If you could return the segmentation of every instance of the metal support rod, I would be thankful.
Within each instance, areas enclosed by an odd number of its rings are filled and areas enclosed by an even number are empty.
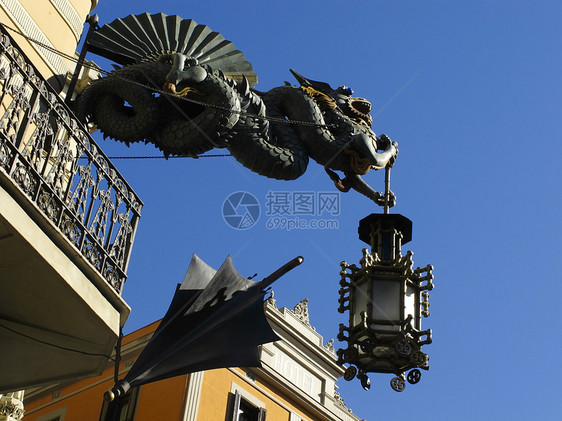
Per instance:
[[[260,284],[263,291],[275,281],[288,272],[301,264],[304,260],[302,256],[298,256],[287,263],[270,275],[262,280]]]
[[[388,214],[389,213],[389,209],[390,187],[390,172],[391,168],[388,164],[385,168],[385,183],[384,204],[384,214]]]
[[[119,335],[115,348],[115,353],[114,374],[114,382],[116,385],[119,381],[119,369],[121,358],[121,347],[123,336],[122,326],[119,330]]]
[[[89,23],[89,28],[84,41],[79,58],[77,63],[68,89],[66,94],[65,101],[66,105],[70,105],[72,98],[73,93],[78,80],[78,78],[82,68],[86,53],[88,49],[88,40],[90,36],[98,26],[98,15],[94,14],[93,16],[88,15],[86,19],[86,23]]]

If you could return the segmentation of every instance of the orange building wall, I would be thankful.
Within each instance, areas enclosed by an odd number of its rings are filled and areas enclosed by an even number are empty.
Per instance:
[[[204,372],[202,391],[197,421],[209,421],[224,420],[228,410],[228,392],[230,392],[232,383],[234,383],[265,404],[267,411],[267,421],[288,421],[290,417],[290,413],[288,408],[305,420],[314,420],[319,418],[312,413],[295,404],[294,400],[294,396],[288,396],[293,400],[288,400],[285,395],[286,392],[280,390],[258,378],[254,381],[248,382],[245,372],[240,369],[235,369],[238,375],[227,369],[219,369]],[[268,396],[273,396],[275,400],[272,399]]]
[[[180,421],[183,414],[185,392],[188,376],[184,375],[164,380],[142,386],[139,393],[137,411],[136,409],[135,421],[154,421],[158,420],[167,421]],[[221,420],[219,418],[214,420]]]
[[[301,405],[294,395],[280,388],[266,378],[260,378],[258,373],[255,380],[250,380],[245,371],[238,369],[221,369],[205,371],[204,375],[198,411],[197,421],[224,421],[229,410],[229,397],[233,383],[264,404],[267,411],[267,421],[289,421],[291,410],[306,420],[313,421],[320,418],[310,408],[305,409],[306,405]],[[99,421],[102,404],[103,394],[113,386],[113,367],[108,367],[101,376],[78,381],[70,385],[54,388],[37,397],[26,396],[24,403],[26,412],[23,421],[34,421],[61,408],[67,407],[65,421]],[[189,379],[187,374],[141,386],[139,393],[135,417],[135,421],[181,421],[184,411],[185,397]],[[122,342],[123,359],[120,365],[120,378],[123,378],[141,351],[141,346],[158,325],[157,321],[126,336]]]
[[[102,404],[103,394],[114,385],[114,367],[108,367],[101,376],[80,380],[70,385],[52,389],[49,393],[38,397],[24,399],[25,409],[24,421],[33,421],[66,406],[66,420],[89,421],[99,421]],[[185,390],[188,379],[188,375],[184,375],[142,386],[139,392],[136,421],[173,420],[180,420],[183,413]],[[142,328],[126,336],[123,340],[122,346],[125,351],[129,344],[153,332],[158,325],[159,321]],[[120,378],[123,378],[130,367],[130,363],[140,354],[140,349],[129,355],[125,354],[120,366]]]
[[[106,370],[102,376],[80,381],[68,387],[53,390],[53,392],[30,401],[24,398],[25,412],[24,421],[33,421],[42,416],[46,415],[63,407],[67,407],[66,419],[70,420],[91,421],[98,421],[101,409],[103,393],[113,385],[111,370]]]
[[[33,421],[43,416],[51,413],[63,407],[67,408],[65,420],[90,421],[99,421],[104,392],[113,387],[113,379],[112,370],[106,370],[103,376],[81,381],[69,387],[58,389],[54,393],[60,393],[60,397],[53,399],[51,393],[29,402],[25,402],[26,414],[23,421]],[[142,386],[139,393],[137,411],[134,421],[175,420],[180,420],[182,416],[185,392],[188,376],[184,375]]]
[[[314,415],[303,411],[284,397],[283,393],[258,379],[249,383],[243,370],[237,369],[235,373],[227,369],[207,370],[203,377],[203,383],[198,412],[198,421],[223,421],[229,409],[229,394],[233,382],[266,405],[268,421],[288,421],[290,416],[288,408],[306,420],[315,420]],[[103,394],[113,386],[113,368],[109,367],[101,376],[79,381],[71,385],[52,390],[58,397],[54,398],[51,392],[38,398],[25,402],[26,414],[23,421],[34,421],[63,407],[67,407],[65,420],[98,421],[101,410]],[[189,379],[188,374],[142,386],[139,393],[135,421],[152,421],[157,420],[178,421],[182,419],[185,402],[185,394]],[[135,339],[150,330],[149,326],[133,333]],[[275,400],[268,397],[274,396]],[[124,376],[122,371],[120,378]]]

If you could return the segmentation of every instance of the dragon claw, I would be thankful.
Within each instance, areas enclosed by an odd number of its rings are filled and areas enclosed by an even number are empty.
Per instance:
[[[377,205],[383,207],[386,205],[386,199],[384,194],[377,192],[377,196],[374,200]],[[389,191],[388,198],[388,207],[394,207],[396,203],[396,198],[395,194],[391,191]]]

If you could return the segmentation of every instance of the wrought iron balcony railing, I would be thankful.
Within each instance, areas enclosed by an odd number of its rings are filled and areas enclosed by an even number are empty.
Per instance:
[[[142,202],[126,182],[71,111],[51,88],[16,44],[0,25],[0,181],[7,180],[24,201],[31,201],[30,205],[43,215],[42,221],[49,225],[56,236],[64,235],[68,240],[120,295],[126,276],[126,270],[142,206]]]

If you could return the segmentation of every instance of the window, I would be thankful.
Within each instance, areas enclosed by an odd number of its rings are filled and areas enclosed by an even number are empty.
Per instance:
[[[266,421],[266,412],[265,408],[257,406],[253,404],[248,400],[246,400],[238,390],[235,390],[233,398],[232,413],[231,421]]]
[[[100,421],[133,421],[134,419],[138,398],[139,388],[131,388],[130,392],[121,398],[109,403],[104,401],[100,417]]]
[[[50,413],[43,416],[37,418],[36,421],[64,421],[66,413],[67,408],[66,406],[62,408],[60,408]]]

